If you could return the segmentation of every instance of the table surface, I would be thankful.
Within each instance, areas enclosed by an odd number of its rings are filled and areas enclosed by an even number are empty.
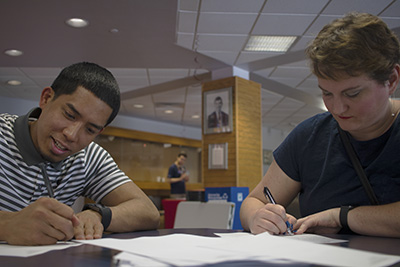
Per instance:
[[[58,250],[35,256],[23,258],[21,257],[14,257],[0,256],[0,260],[1,266],[38,266],[42,267],[47,266],[55,266],[59,267],[68,266],[94,266],[98,267],[105,266],[112,266],[112,257],[120,251],[85,244],[83,245],[62,250]],[[333,245],[352,248],[366,251],[383,253],[400,256],[400,238],[388,238],[350,235],[327,235],[328,237],[349,240],[348,242]],[[120,238],[123,239],[147,236],[158,236],[176,233],[194,234],[204,236],[214,236],[214,233],[235,232],[235,230],[207,229],[160,229],[158,230],[104,235],[104,237]],[[231,267],[242,266],[314,266],[309,264],[299,264],[299,263],[287,265],[279,264],[271,264],[256,262],[228,262],[219,264],[207,265],[214,267],[227,266]],[[392,266],[400,266],[400,263],[398,263]]]

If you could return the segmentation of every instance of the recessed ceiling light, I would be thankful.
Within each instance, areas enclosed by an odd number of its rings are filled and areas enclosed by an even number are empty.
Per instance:
[[[80,18],[71,18],[67,20],[66,19],[66,23],[70,26],[76,28],[82,28],[88,26],[88,21]]]
[[[296,39],[296,36],[251,36],[244,50],[247,51],[261,51],[282,52],[286,52],[290,47]]]
[[[141,104],[134,104],[134,107],[137,108],[142,108],[145,106]]]
[[[22,82],[17,80],[11,80],[7,81],[7,83],[8,85],[17,86],[22,84]]]
[[[7,49],[4,53],[7,55],[12,56],[20,56],[24,53],[22,51],[14,49],[10,49],[8,51]]]
[[[169,114],[171,114],[175,111],[171,110],[165,110],[164,113]]]

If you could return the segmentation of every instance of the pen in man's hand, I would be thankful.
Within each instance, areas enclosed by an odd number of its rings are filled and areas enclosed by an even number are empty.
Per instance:
[[[264,195],[272,204],[276,204],[276,202],[271,193],[269,189],[265,186],[263,191]],[[292,228],[293,226],[288,222],[290,221],[286,221],[287,230],[287,234],[289,235],[293,235]]]
[[[49,178],[47,174],[46,167],[44,163],[39,163],[39,165],[41,169],[45,184],[50,198],[54,198],[54,194],[50,179]]]

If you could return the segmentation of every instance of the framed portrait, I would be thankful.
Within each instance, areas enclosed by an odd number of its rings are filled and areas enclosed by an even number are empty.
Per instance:
[[[228,169],[228,143],[224,143],[220,144],[209,144],[208,163],[208,169]]]
[[[219,90],[206,91],[203,93],[204,101],[203,111],[204,113],[204,120],[203,126],[204,130],[204,134],[217,133],[224,133],[232,131],[232,89],[230,86],[229,88],[217,89]]]

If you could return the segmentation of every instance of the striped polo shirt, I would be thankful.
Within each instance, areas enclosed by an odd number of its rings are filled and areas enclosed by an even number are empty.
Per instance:
[[[80,195],[98,202],[110,192],[125,183],[132,182],[118,167],[108,152],[97,144],[93,142],[77,153],[68,157],[61,162],[53,163],[44,160],[33,145],[29,130],[29,120],[36,120],[42,111],[38,107],[24,116],[19,117],[15,115],[0,114],[0,210],[7,211],[17,211],[31,204],[40,198],[49,196],[39,164],[44,163],[54,191],[54,198],[70,207]]]

